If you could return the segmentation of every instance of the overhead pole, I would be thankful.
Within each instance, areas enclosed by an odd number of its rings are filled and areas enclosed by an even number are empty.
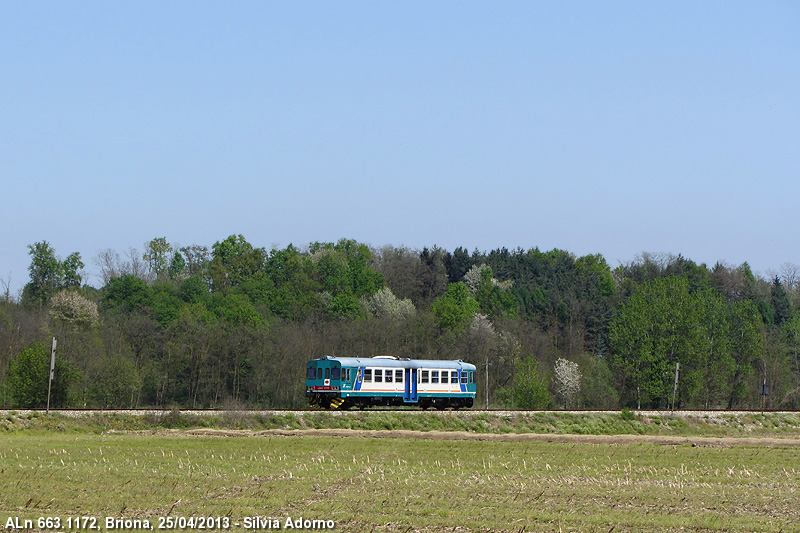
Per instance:
[[[679,362],[676,362],[675,378],[672,399],[672,411],[674,411],[675,407],[675,403],[676,395],[678,387],[679,373]]]
[[[51,388],[54,377],[55,364],[55,360],[57,341],[55,337],[53,337],[52,343],[50,371],[49,376],[47,401],[46,412],[49,416],[50,404],[51,392]]]
[[[487,354],[486,360],[484,364],[485,368],[485,410],[488,410],[489,406],[489,360]]]

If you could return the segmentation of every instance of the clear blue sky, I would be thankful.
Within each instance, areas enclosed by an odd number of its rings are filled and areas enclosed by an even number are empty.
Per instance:
[[[562,248],[578,255],[601,253],[613,267],[644,251],[679,253],[698,262],[750,263],[761,274],[800,260],[800,2],[472,2],[460,1],[350,2],[266,1],[246,2],[4,2],[0,22],[0,276],[18,290],[28,279],[28,244],[47,239],[61,257],[80,251],[90,275],[98,272],[92,258],[107,247],[121,253],[162,235],[175,245],[211,244],[232,234],[243,234],[253,245],[267,247],[351,238],[375,246],[498,248]]]

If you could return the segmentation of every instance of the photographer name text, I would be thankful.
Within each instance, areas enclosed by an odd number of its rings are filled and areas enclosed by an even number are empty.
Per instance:
[[[279,518],[263,516],[248,516],[237,520],[227,516],[215,517],[211,516],[134,518],[118,517],[74,516],[61,517],[57,516],[31,518],[9,517],[4,524],[6,530],[30,530],[35,528],[40,530],[77,531],[145,530],[228,530],[232,528],[251,530],[326,530],[335,529],[336,525],[333,520],[310,519],[302,517],[285,517]]]

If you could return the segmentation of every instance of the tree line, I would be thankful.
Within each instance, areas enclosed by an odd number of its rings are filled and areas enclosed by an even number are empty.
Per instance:
[[[498,249],[487,252],[437,248],[371,247],[353,240],[268,250],[251,244],[241,235],[232,235],[210,246],[177,246],[161,236],[145,244],[143,251],[101,251],[93,259],[101,274],[102,288],[85,285],[83,258],[74,252],[62,260],[46,240],[30,245],[30,279],[18,297],[0,296],[0,404],[4,408],[42,407],[46,399],[51,337],[59,339],[51,405],[75,407],[303,407],[306,361],[321,356],[368,356],[386,354],[429,359],[462,359],[481,368],[478,399],[496,406],[531,408],[564,407],[605,408],[799,408],[800,399],[800,268],[788,264],[768,280],[753,274],[748,264],[706,266],[680,256],[645,254],[613,269],[600,254],[577,257],[565,250]]]

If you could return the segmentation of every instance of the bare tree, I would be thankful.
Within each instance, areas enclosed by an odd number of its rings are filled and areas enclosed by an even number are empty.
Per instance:
[[[373,268],[384,276],[386,284],[398,298],[411,300],[418,303],[421,299],[422,288],[422,265],[418,251],[402,247],[396,248],[389,245],[377,250],[372,250]]]
[[[11,293],[11,277],[10,273],[7,279],[0,279],[0,284],[2,287],[2,292],[0,295],[0,301],[7,302],[12,302]]]
[[[110,280],[121,275],[121,270],[120,257],[118,253],[111,249],[106,249],[98,252],[94,259],[94,263],[100,268],[100,275],[103,281],[104,286],[108,284]]]
[[[141,255],[136,248],[130,247],[126,254],[128,261],[125,265],[123,274],[129,274],[141,279],[148,281],[152,281],[148,275],[148,267],[144,262]]]
[[[795,309],[800,305],[800,266],[790,263],[784,263],[781,267],[779,276],[792,304]]]
[[[126,260],[122,259],[119,253],[111,249],[105,249],[98,252],[94,259],[94,263],[99,267],[102,280],[105,286],[111,279],[125,275],[132,275],[138,278],[150,281],[154,278],[148,270],[148,266],[143,260],[141,255],[136,248],[130,247],[126,253]]]
[[[209,260],[209,252],[207,247],[194,244],[190,246],[180,248],[180,252],[182,253],[186,261],[186,265],[189,276],[200,274],[206,266]]]

